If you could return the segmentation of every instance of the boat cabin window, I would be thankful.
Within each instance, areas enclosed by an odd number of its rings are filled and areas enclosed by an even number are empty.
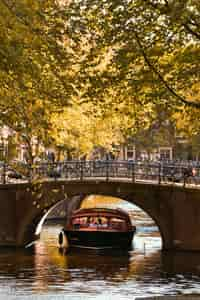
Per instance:
[[[75,218],[72,220],[72,224],[80,224],[80,218]]]
[[[97,227],[95,226],[102,227],[107,227],[108,225],[108,219],[105,217],[98,216],[96,217],[88,217],[87,224],[88,222],[88,226],[93,227]]]
[[[87,222],[87,217],[76,217],[78,218],[74,218],[72,221],[73,226],[76,228],[82,227],[86,226]]]
[[[126,221],[124,219],[116,218],[111,218],[110,221],[110,226],[115,229],[124,229],[126,226]]]
[[[80,220],[80,224],[84,224],[83,225],[87,224],[87,217],[81,217]]]
[[[79,228],[90,227],[107,228],[119,229],[126,229],[127,225],[126,220],[122,218],[116,217],[95,216],[94,216],[82,216],[78,217],[74,217],[72,220],[72,224],[74,228],[78,229]]]
[[[101,224],[103,227],[107,227],[108,225],[108,219],[105,217],[101,217]]]

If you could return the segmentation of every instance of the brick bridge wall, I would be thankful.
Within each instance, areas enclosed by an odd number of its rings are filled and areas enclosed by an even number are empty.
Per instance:
[[[35,230],[38,223],[42,217],[49,209],[61,200],[68,199],[69,203],[68,208],[68,214],[80,204],[80,199],[87,195],[92,194],[108,195],[126,200],[138,206],[148,213],[156,223],[159,228],[162,239],[162,246],[163,250],[191,250],[200,251],[200,236],[199,232],[200,224],[200,189],[185,188],[177,186],[145,184],[138,183],[91,181],[82,182],[78,181],[69,182],[65,181],[59,181],[39,183],[33,185],[29,184],[20,184],[0,185],[0,246],[23,246],[34,240]],[[72,200],[74,196],[80,196],[73,199],[79,199],[75,201]]]

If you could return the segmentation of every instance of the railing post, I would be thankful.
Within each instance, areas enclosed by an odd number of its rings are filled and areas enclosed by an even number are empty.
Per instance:
[[[106,162],[106,180],[108,183],[109,179],[109,161],[107,157]]]
[[[186,177],[186,172],[183,168],[182,170],[183,182],[183,187],[187,186],[186,185],[186,179],[187,175]]]
[[[186,176],[183,176],[183,187],[187,186],[186,185]]]
[[[3,177],[2,175],[3,179],[3,184],[6,184],[6,164],[7,163],[3,162]]]
[[[133,161],[132,163],[132,181],[134,184],[135,180],[135,165]]]
[[[56,182],[57,178],[57,163],[54,161],[52,164],[52,169],[53,177]]]
[[[161,180],[161,165],[159,162],[158,173],[158,183],[160,186]]]
[[[80,161],[80,181],[83,181],[83,161]]]
[[[32,180],[32,169],[33,169],[31,164],[28,164],[28,178],[29,184]]]

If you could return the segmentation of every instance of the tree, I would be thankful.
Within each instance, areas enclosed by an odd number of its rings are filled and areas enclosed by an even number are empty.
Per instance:
[[[0,48],[0,80],[1,84],[0,93],[0,120],[19,134],[19,138],[27,147],[29,155],[29,159],[32,163],[33,157],[32,141],[34,137],[39,141],[47,144],[47,134],[51,127],[50,118],[50,114],[54,111],[60,110],[63,105],[69,105],[72,93],[72,80],[73,74],[65,71],[70,64],[71,66],[70,56],[61,42],[63,35],[61,33],[64,27],[64,21],[60,17],[62,9],[57,3],[57,1],[31,1],[23,0],[17,1],[0,0],[0,37],[1,41]]]
[[[177,1],[169,0],[150,0],[146,1],[138,0],[131,1],[123,0],[100,1],[96,0],[47,1],[11,0],[0,0],[0,80],[1,84],[0,93],[0,119],[20,134],[29,146],[31,155],[30,141],[35,136],[45,144],[53,138],[61,146],[69,143],[73,149],[75,141],[80,153],[88,153],[91,146],[104,144],[108,147],[117,140],[123,142],[136,134],[138,130],[150,131],[159,107],[168,108],[175,111],[184,106],[199,109],[200,105],[198,93],[200,48],[198,27],[199,23],[199,1],[195,0]],[[52,131],[52,122],[60,120],[60,116],[66,115],[71,124],[64,123],[62,128],[68,128],[68,142],[65,137],[60,138],[59,123],[56,130]],[[82,129],[80,120],[72,122],[76,115],[75,111],[82,117],[89,140],[85,145],[81,138],[87,139]]]
[[[126,81],[134,96],[136,91],[140,91],[143,99],[146,95],[144,86],[148,86],[148,90],[154,91],[165,88],[165,94],[164,99],[168,99],[169,105],[172,103],[178,105],[184,104],[200,108],[199,101],[192,101],[192,99],[187,97],[185,92],[189,91],[194,83],[199,81],[199,75],[198,68],[200,51],[199,44],[198,24],[199,10],[199,2],[194,0],[182,1],[143,1],[139,0],[131,1],[106,1],[102,2],[87,0],[83,1],[71,1],[71,27],[75,28],[71,35],[77,37],[83,35],[91,39],[92,46],[90,53],[84,61],[83,66],[87,70],[93,66],[93,77],[91,74],[90,83],[93,82],[94,90],[99,94],[99,85],[103,86],[103,90],[109,84],[116,87],[122,81]],[[102,53],[111,53],[110,63],[105,72],[101,72],[101,79],[97,70],[97,64],[101,61]],[[157,101],[163,102],[163,95],[157,97]],[[151,82],[154,82],[153,89],[151,87]]]
[[[200,113],[198,109],[190,108],[191,107],[183,109],[182,109],[173,114],[173,118],[176,123],[176,135],[184,141],[186,145],[190,145],[190,156],[195,157],[199,157],[200,133],[200,127],[199,123],[200,119]]]
[[[147,134],[145,141],[150,143],[151,130],[155,122],[155,118],[159,117],[156,112],[158,107],[167,108],[171,110],[169,122],[172,126],[167,135],[171,136],[176,125],[175,120],[172,116],[178,110],[181,119],[181,111],[190,106],[192,110],[200,107],[198,88],[199,77],[198,73],[200,53],[198,28],[199,22],[200,5],[199,1],[143,1],[139,0],[131,1],[96,1],[87,0],[83,1],[70,1],[70,27],[75,29],[70,34],[77,44],[81,43],[83,37],[90,42],[90,51],[86,53],[80,64],[80,73],[77,78],[80,83],[85,82],[88,89],[81,99],[86,102],[90,100],[102,106],[106,111],[108,107],[113,114],[112,108],[117,110],[116,115],[123,111],[124,116],[129,116],[127,124],[120,124],[126,141],[137,134],[141,136],[141,132]],[[163,134],[159,133],[158,142],[162,136],[166,136],[168,128],[164,127]],[[163,128],[162,125],[157,131]],[[121,110],[122,105],[125,109]]]
[[[102,147],[111,151],[113,143],[119,143],[122,137],[119,129],[118,131],[120,119],[109,115],[102,117],[98,109],[98,116],[94,110],[92,114],[91,112],[93,108],[90,104],[81,105],[75,105],[72,107],[65,108],[62,113],[53,113],[52,118],[53,129],[52,136],[58,148],[62,147],[63,151],[69,153],[71,157],[80,158],[87,156],[88,158],[91,154],[91,153],[95,147]]]

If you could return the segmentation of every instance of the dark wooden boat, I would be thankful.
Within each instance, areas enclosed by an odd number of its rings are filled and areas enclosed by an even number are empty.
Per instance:
[[[131,247],[133,238],[136,228],[131,222],[129,215],[124,211],[120,209],[96,208],[88,208],[86,209],[81,209],[74,211],[69,221],[59,235],[59,243],[60,247],[74,247],[83,248],[106,249],[111,248],[124,249],[128,249]]]

